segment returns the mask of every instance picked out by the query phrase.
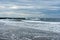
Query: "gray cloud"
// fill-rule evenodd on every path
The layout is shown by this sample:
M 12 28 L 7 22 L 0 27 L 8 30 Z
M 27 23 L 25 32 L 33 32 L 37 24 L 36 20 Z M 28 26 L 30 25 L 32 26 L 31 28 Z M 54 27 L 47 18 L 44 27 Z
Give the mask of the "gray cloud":
M 4 17 L 3 16 L 17 17 L 31 17 L 29 16 L 36 17 L 34 16 L 39 17 L 44 17 L 48 16 L 48 17 L 52 16 L 50 17 L 54 16 L 51 14 L 53 14 L 57 17 L 59 16 L 56 16 L 60 13 L 59 10 L 60 12 L 60 7 L 59 3 L 60 5 L 60 0 L 0 0 L 0 16 Z M 55 15 L 56 13 L 57 15 Z M 50 15 L 51 16 L 49 16 L 49 15 Z

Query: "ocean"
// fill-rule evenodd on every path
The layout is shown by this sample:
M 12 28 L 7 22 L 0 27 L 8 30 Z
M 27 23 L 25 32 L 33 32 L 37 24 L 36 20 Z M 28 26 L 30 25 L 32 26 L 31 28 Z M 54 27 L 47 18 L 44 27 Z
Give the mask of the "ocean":
M 0 40 L 60 40 L 60 22 L 54 22 L 50 21 L 52 22 L 48 21 L 43 21 L 39 20 L 41 21 L 33 20 L 22 20 L 18 21 L 9 19 L 1 19 L 0 22 Z

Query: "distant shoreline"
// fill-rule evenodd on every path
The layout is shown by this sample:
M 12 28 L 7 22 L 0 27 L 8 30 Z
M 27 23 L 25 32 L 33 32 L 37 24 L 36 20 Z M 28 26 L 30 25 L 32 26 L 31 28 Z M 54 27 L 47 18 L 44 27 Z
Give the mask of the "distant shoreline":
M 0 17 L 0 19 L 24 19 L 26 18 L 21 18 L 9 17 Z
M 20 20 L 29 20 L 39 21 L 43 21 L 54 22 L 60 22 L 60 18 L 39 18 L 36 20 L 34 19 L 36 18 L 21 18 L 17 17 L 19 18 L 15 17 L 0 17 L 0 19 L 9 19 Z

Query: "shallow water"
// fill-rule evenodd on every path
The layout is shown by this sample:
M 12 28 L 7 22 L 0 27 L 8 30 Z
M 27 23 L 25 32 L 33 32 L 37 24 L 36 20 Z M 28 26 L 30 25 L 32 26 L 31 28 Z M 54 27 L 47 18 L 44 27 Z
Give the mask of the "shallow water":
M 3 40 L 60 40 L 60 26 L 59 28 L 60 24 L 59 22 L 51 22 L 37 21 L 32 21 L 28 20 L 18 21 L 20 22 L 16 21 L 4 20 L 0 20 L 0 39 Z

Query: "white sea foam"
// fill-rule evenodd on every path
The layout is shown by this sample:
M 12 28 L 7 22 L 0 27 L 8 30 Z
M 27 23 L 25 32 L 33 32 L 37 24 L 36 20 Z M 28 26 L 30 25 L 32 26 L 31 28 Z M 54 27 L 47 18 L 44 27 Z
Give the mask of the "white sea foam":
M 49 22 L 39 21 L 35 21 L 25 20 L 18 22 L 6 20 L 0 20 L 0 23 L 5 23 L 5 25 L 6 25 L 16 26 L 17 28 L 22 27 L 26 28 L 24 27 L 29 28 L 30 28 L 42 30 L 51 31 L 56 32 L 60 32 L 60 22 Z M 11 26 L 7 26 L 9 27 Z M 3 25 L 2 26 L 3 28 Z

